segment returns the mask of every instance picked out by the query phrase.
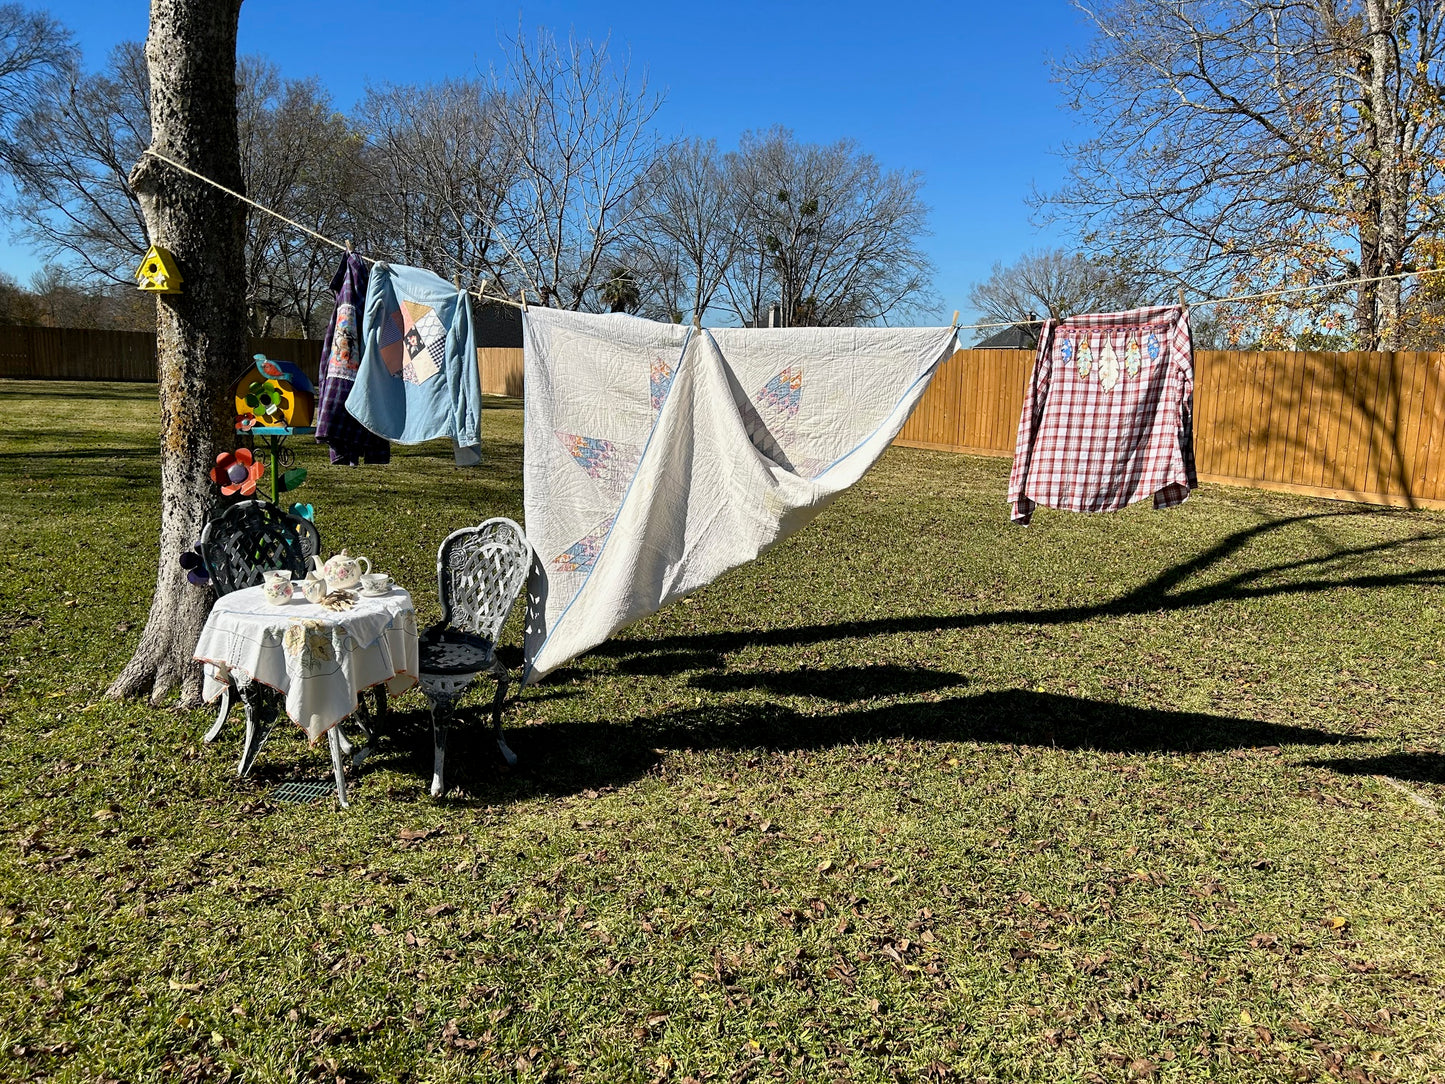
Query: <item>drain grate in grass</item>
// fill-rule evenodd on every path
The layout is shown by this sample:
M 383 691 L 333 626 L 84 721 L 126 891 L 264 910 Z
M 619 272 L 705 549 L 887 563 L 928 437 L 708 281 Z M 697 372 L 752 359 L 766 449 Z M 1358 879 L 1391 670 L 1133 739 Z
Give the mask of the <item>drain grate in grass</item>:
M 310 803 L 329 798 L 335 794 L 335 780 L 324 780 L 322 781 L 289 781 L 278 786 L 273 793 L 273 799 L 279 802 Z

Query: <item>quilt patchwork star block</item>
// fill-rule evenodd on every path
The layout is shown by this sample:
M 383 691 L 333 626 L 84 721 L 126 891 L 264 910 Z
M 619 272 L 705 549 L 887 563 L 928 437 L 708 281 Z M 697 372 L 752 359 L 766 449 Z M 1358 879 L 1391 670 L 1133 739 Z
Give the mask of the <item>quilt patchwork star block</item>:
M 600 554 L 603 542 L 613 525 L 615 517 L 609 517 L 586 535 L 551 560 L 551 569 L 560 573 L 590 572 Z
M 599 484 L 600 489 L 610 497 L 618 495 L 627 485 L 635 471 L 638 455 L 637 447 L 620 444 L 610 440 L 559 431 L 556 435 L 575 463 L 590 478 Z
M 789 367 L 782 370 L 769 380 L 753 399 L 763 407 L 791 418 L 798 414 L 801 404 L 803 373 L 801 367 Z
M 432 378 L 440 371 L 445 349 L 446 329 L 429 306 L 410 301 L 402 301 L 400 309 L 403 321 L 402 345 L 405 356 L 399 375 L 408 382 L 419 385 Z
M 654 412 L 660 410 L 673 381 L 674 371 L 670 363 L 663 356 L 657 356 L 653 361 L 650 370 L 649 379 L 651 406 Z

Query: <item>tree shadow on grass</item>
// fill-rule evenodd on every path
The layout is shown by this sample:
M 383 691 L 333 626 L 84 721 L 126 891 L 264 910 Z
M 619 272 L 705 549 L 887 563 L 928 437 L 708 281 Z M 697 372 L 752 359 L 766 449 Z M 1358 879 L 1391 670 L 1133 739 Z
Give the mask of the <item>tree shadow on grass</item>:
M 639 654 L 623 658 L 618 661 L 616 668 L 619 673 L 631 675 L 669 675 L 691 670 L 713 670 L 721 668 L 725 662 L 724 656 L 717 651 L 694 650 L 673 650 L 663 652 Z
M 607 641 L 592 650 L 592 654 L 621 658 L 627 666 L 638 667 L 640 655 L 686 652 L 723 656 L 750 646 L 804 646 L 834 640 L 909 633 L 925 633 L 1005 625 L 1056 625 L 1206 607 L 1218 602 L 1317 594 L 1344 589 L 1362 589 L 1445 584 L 1445 568 L 1425 568 L 1409 572 L 1368 575 L 1330 575 L 1330 566 L 1348 561 L 1381 556 L 1413 545 L 1445 539 L 1441 532 L 1421 532 L 1409 537 L 1362 546 L 1338 548 L 1327 554 L 1244 569 L 1215 582 L 1180 590 L 1183 582 L 1229 559 L 1258 537 L 1289 526 L 1321 520 L 1378 515 L 1378 510 L 1314 513 L 1273 520 L 1234 532 L 1197 557 L 1164 570 L 1150 580 L 1110 600 L 1096 604 L 1049 609 L 1001 610 L 979 613 L 918 615 L 792 627 L 680 635 L 646 640 L 621 638 Z M 1292 573 L 1296 578 L 1284 583 L 1270 581 Z
M 885 696 L 916 695 L 967 685 L 969 680 L 965 675 L 918 667 L 880 664 L 861 666 L 719 673 L 698 673 L 689 678 L 688 685 L 720 694 L 750 689 L 760 689 L 777 696 L 805 696 L 842 702 L 857 702 Z
M 45 383 L 37 378 L 18 377 L 0 380 L 0 400 L 19 400 L 48 398 L 67 399 L 82 403 L 96 400 L 158 402 L 158 389 L 156 383 L 92 381 L 85 382 L 83 392 L 77 389 L 76 382 L 68 381 L 52 384 Z M 18 381 L 26 381 L 22 387 Z
M 542 796 L 558 796 L 623 785 L 651 772 L 668 750 L 765 751 L 779 752 L 823 750 L 893 739 L 1036 746 L 1106 753 L 1203 753 L 1287 745 L 1336 745 L 1370 740 L 1313 728 L 1201 713 L 1148 709 L 1026 690 L 1007 690 L 921 702 L 910 702 L 834 713 L 808 714 L 777 703 L 729 703 L 687 708 L 624 722 L 596 721 L 509 726 L 506 740 L 520 759 L 517 768 L 503 769 L 491 738 L 486 707 L 466 708 L 448 743 L 447 780 L 468 795 L 464 802 L 486 805 Z M 425 711 L 395 712 L 381 740 L 374 762 L 418 777 L 419 786 L 431 777 L 431 734 Z
M 53 460 L 62 465 L 79 461 L 121 459 L 159 459 L 159 449 L 131 446 L 36 451 L 0 452 L 0 461 L 28 461 L 36 463 Z
M 1394 753 L 1373 757 L 1347 758 L 1313 760 L 1304 762 L 1305 766 L 1317 767 L 1348 775 L 1382 775 L 1397 779 L 1445 786 L 1445 753 Z

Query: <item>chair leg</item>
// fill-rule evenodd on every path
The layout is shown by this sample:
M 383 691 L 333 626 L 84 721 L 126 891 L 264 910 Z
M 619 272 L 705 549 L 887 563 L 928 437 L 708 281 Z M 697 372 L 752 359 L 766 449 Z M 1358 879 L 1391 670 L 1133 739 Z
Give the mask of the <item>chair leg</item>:
M 221 695 L 217 716 L 214 723 L 204 736 L 203 741 L 208 744 L 215 741 L 223 728 L 232 706 L 233 692 L 233 685 L 228 678 Z
M 339 804 L 342 809 L 349 808 L 347 792 L 342 760 L 342 751 L 341 744 L 344 739 L 340 732 L 340 728 L 338 724 L 328 732 L 330 749 Z
M 372 719 L 371 710 L 368 705 L 365 690 L 358 697 L 357 710 L 348 721 L 354 722 L 362 737 L 361 748 L 353 753 L 350 749 L 346 750 L 352 757 L 353 766 L 359 766 L 370 753 L 372 744 L 375 740 L 375 733 L 372 727 Z M 378 709 L 383 704 L 384 690 L 380 687 L 376 687 L 375 691 L 378 698 Z M 382 717 L 378 711 L 378 720 Z
M 374 737 L 364 724 L 358 723 L 358 728 L 362 733 L 364 743 L 359 747 L 353 746 L 349 754 L 351 759 L 352 766 L 359 770 L 366 760 L 372 750 L 371 743 Z
M 494 696 L 492 708 L 492 717 L 494 734 L 497 746 L 506 763 L 510 766 L 516 765 L 518 759 L 506 742 L 503 736 L 501 718 L 503 703 L 509 687 L 509 677 L 504 673 L 497 676 L 497 688 Z
M 378 724 L 384 723 L 388 712 L 387 688 L 383 683 L 372 688 L 376 701 L 375 717 Z M 371 736 L 368 735 L 368 742 Z
M 444 766 L 447 736 L 447 723 L 453 707 L 453 700 L 433 700 L 431 707 L 431 712 L 434 736 L 434 767 L 430 793 L 433 798 L 441 798 L 445 792 L 444 781 Z
M 244 778 L 250 771 L 258 751 L 268 735 L 275 717 L 275 707 L 266 691 L 252 685 L 238 690 L 245 712 L 245 736 L 242 753 L 237 772 L 238 777 Z

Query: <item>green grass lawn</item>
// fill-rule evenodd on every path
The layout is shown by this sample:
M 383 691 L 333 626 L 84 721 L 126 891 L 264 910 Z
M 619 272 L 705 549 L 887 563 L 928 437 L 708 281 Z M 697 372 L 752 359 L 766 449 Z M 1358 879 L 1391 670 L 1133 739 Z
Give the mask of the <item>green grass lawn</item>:
M 159 508 L 153 387 L 0 381 L 0 929 L 0 1078 L 66 1081 L 894 1081 L 1445 1081 L 1445 821 L 1379 777 L 1393 777 L 1428 802 L 1445 802 L 1440 710 L 1445 664 L 1445 516 L 1206 486 L 1180 510 L 1087 517 L 1041 511 L 1027 531 L 1007 524 L 1007 461 L 898 449 L 802 534 L 522 693 L 506 716 L 519 767 L 502 767 L 483 725 L 486 690 L 472 695 L 474 726 L 452 735 L 446 801 L 428 799 L 431 743 L 423 700 L 409 692 L 354 787 L 352 809 L 273 802 L 279 782 L 328 777 L 327 748 L 278 729 L 248 780 L 235 780 L 238 728 L 203 746 L 209 712 L 110 703 L 100 694 L 136 645 L 154 582 Z M 434 552 L 446 532 L 497 513 L 521 519 L 521 408 L 504 401 L 484 415 L 485 468 L 457 471 L 444 444 L 401 449 L 387 468 L 333 469 L 313 445 L 299 449 L 326 550 L 348 547 L 397 577 L 435 617 Z

